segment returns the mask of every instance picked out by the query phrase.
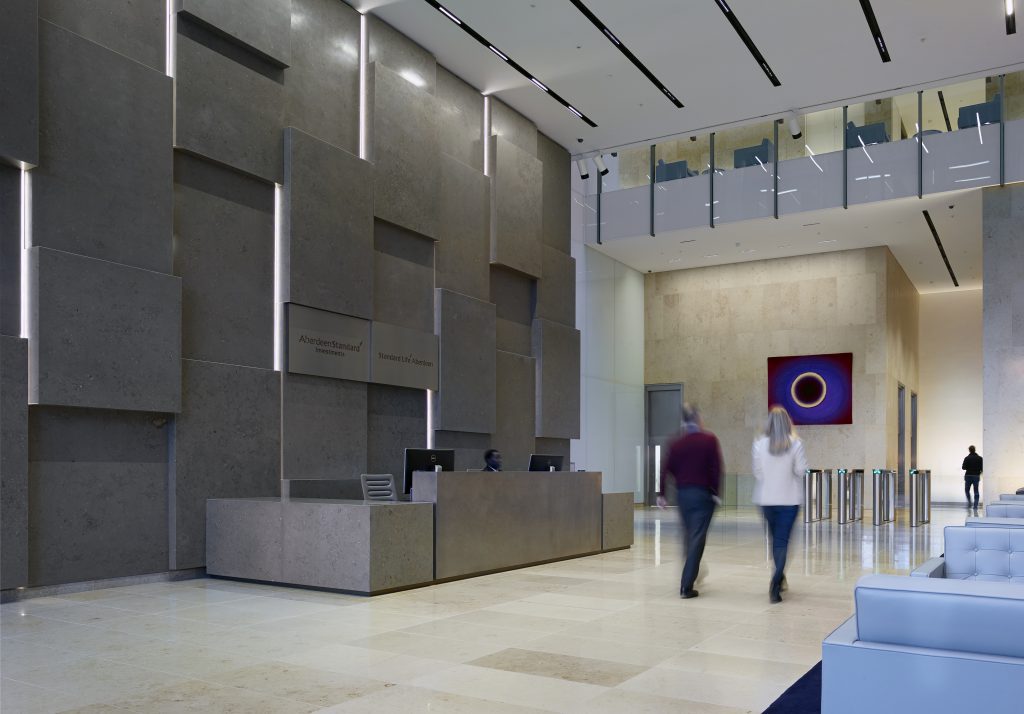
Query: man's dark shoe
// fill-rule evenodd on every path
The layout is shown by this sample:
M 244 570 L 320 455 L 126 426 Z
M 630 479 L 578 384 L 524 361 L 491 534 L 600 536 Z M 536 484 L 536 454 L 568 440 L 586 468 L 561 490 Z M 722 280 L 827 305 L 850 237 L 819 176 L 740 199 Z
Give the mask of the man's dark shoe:
M 770 603 L 775 604 L 782 602 L 781 593 L 777 590 L 772 590 L 770 593 Z
M 691 589 L 692 590 L 683 591 L 680 596 L 683 599 L 689 599 L 697 597 L 699 594 L 697 590 Z

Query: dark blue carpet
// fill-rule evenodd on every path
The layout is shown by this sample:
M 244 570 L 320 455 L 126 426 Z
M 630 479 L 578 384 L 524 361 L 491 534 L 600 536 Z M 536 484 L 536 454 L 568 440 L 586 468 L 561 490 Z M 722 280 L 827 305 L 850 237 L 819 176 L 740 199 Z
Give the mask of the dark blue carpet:
M 792 685 L 774 702 L 762 714 L 820 714 L 821 710 L 822 664 L 820 661 Z

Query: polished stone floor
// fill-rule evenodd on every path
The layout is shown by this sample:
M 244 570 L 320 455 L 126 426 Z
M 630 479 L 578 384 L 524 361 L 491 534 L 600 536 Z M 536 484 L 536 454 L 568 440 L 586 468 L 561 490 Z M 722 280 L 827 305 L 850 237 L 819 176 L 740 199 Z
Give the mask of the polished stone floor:
M 724 510 L 716 517 L 705 558 L 707 569 L 697 600 L 678 599 L 679 529 L 674 510 L 637 512 L 636 544 L 632 549 L 373 598 L 366 598 L 213 579 L 129 586 L 4 604 L 0 609 L 0 668 L 3 712 L 306 712 L 371 713 L 566 712 L 693 713 L 759 712 L 820 658 L 820 640 L 852 612 L 852 584 L 864 573 L 903 573 L 941 550 L 942 525 L 963 523 L 965 509 L 934 509 L 931 525 L 911 529 L 904 524 L 884 527 L 828 522 L 795 526 L 784 603 L 768 604 L 768 572 L 763 527 L 755 510 Z

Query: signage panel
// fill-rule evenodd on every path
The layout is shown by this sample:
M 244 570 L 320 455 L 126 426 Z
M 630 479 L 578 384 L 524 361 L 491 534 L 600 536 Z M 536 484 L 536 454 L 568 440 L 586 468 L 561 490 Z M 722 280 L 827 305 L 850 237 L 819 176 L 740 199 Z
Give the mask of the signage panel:
M 370 381 L 370 321 L 294 304 L 287 304 L 287 368 L 290 373 L 303 374 L 365 382 Z
M 372 326 L 372 356 L 371 381 L 375 383 L 415 388 L 438 390 L 438 339 L 436 335 L 384 323 L 374 322 Z

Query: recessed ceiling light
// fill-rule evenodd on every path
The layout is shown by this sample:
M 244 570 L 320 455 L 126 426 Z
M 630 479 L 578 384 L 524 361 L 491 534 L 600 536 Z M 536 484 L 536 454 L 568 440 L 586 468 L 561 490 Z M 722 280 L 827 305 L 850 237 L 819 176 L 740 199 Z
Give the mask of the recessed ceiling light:
M 725 0 L 715 0 L 733 28 L 770 81 L 774 87 L 781 86 L 781 82 L 775 74 L 760 51 L 747 33 L 738 19 Z
M 880 27 L 873 10 L 870 0 L 859 0 L 875 44 L 883 63 L 892 61 L 891 60 L 887 47 L 881 33 Z
M 714 258 L 719 257 L 719 254 L 711 254 L 703 256 L 705 258 Z

